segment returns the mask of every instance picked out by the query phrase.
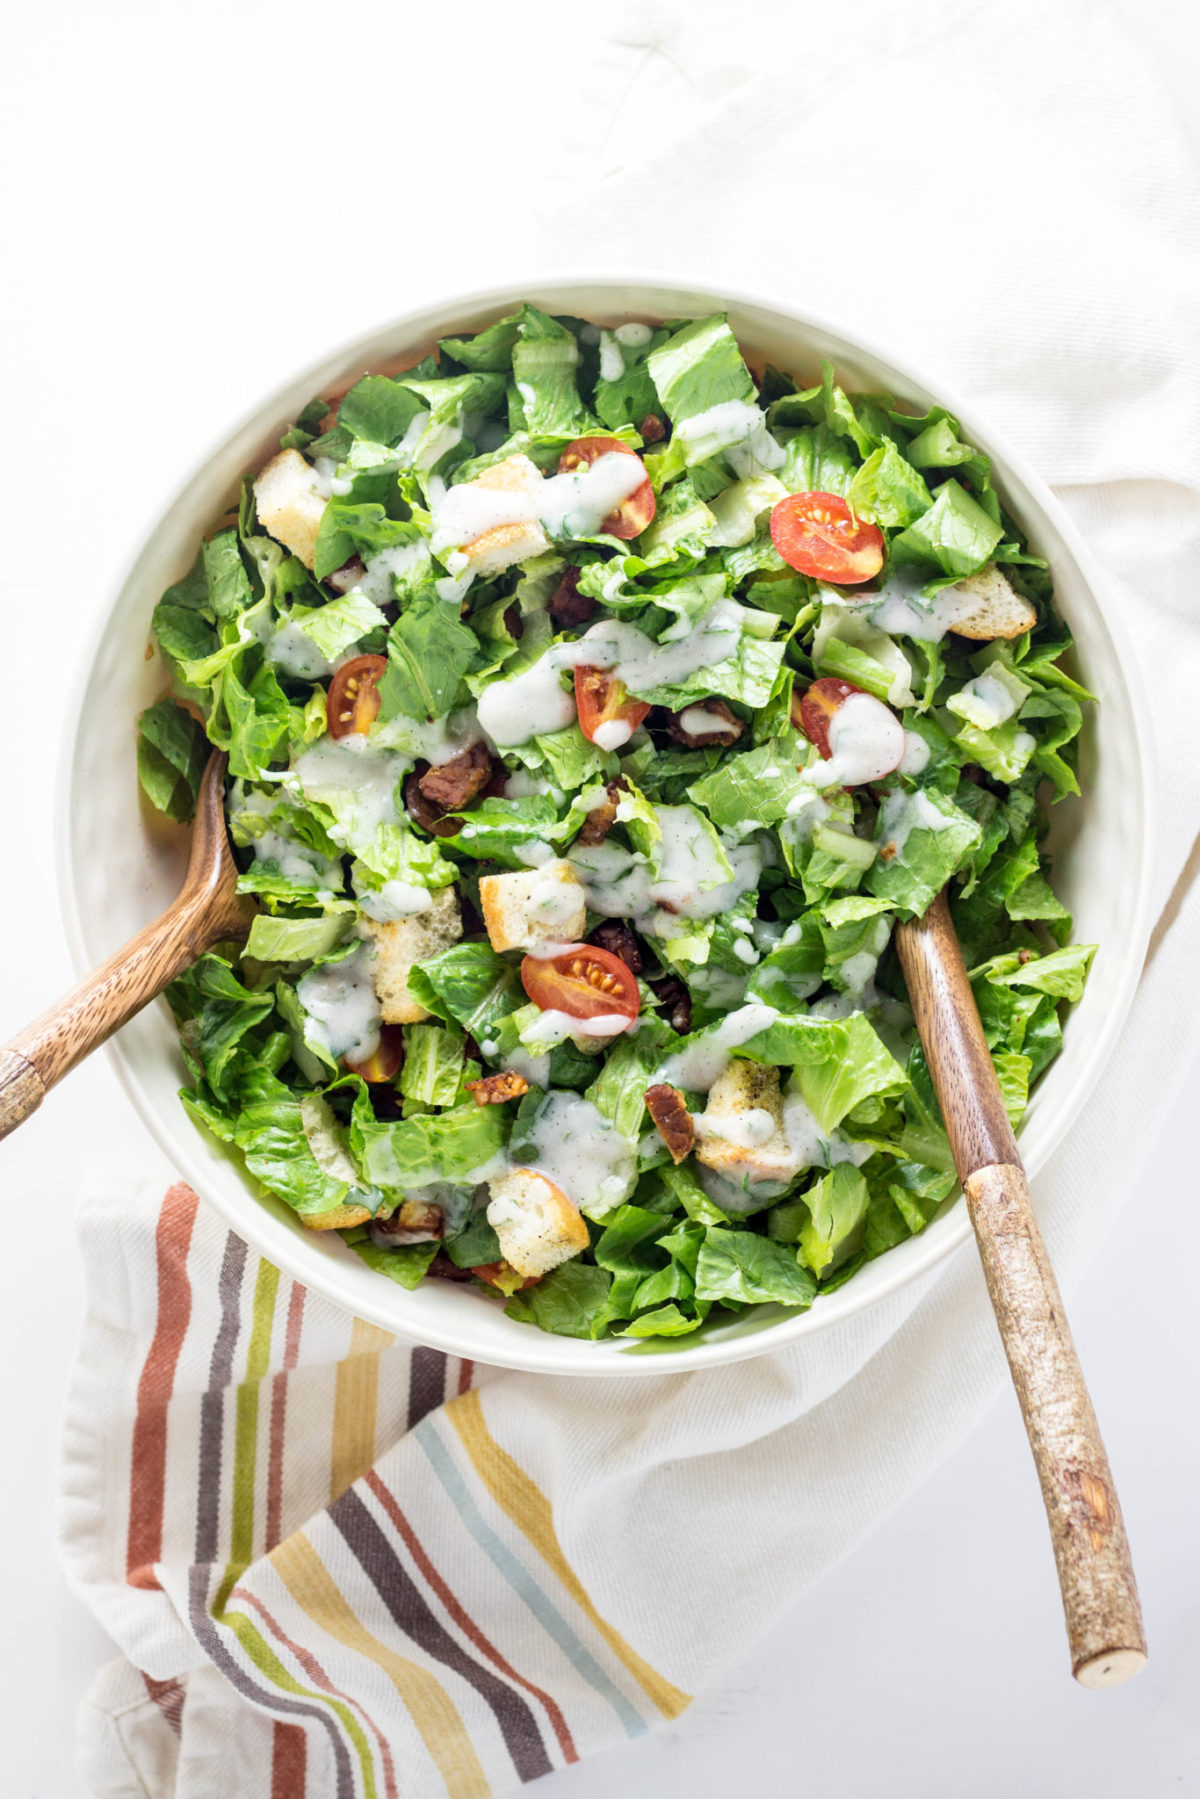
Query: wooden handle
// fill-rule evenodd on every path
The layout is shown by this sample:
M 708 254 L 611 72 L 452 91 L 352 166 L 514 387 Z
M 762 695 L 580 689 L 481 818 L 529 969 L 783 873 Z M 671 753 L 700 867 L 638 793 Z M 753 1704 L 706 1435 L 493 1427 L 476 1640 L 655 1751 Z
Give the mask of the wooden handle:
M 221 935 L 227 921 L 233 927 L 223 934 L 235 935 L 240 927 L 230 921 L 215 919 L 206 895 L 186 892 L 164 913 L 11 1040 L 0 1053 L 0 1139 L 36 1110 L 48 1089 L 159 993 Z
M 215 751 L 208 759 L 200 784 L 187 871 L 182 891 L 170 907 L 0 1050 L 0 1139 L 36 1110 L 50 1087 L 133 1016 L 216 941 L 246 937 L 254 912 L 253 903 L 237 894 L 237 870 L 226 833 L 223 809 L 226 756 Z
M 1147 1654 L 1141 1611 L 1124 1525 L 1106 1453 L 1056 1283 L 1031 1204 L 1028 1187 L 943 892 L 922 919 L 900 924 L 897 934 L 898 953 L 984 1266 L 984 1272 L 1039 1475 L 1054 1547 L 1075 1678 L 1090 1688 L 1116 1685 L 1140 1671 Z

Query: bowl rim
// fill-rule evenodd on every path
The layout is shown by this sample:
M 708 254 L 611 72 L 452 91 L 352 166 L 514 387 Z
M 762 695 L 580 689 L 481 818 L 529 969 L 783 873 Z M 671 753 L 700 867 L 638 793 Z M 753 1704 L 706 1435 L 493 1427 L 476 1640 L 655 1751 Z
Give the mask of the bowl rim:
M 1029 1173 L 1031 1181 L 1062 1144 L 1094 1088 L 1121 1034 L 1140 979 L 1152 924 L 1152 903 L 1158 855 L 1158 803 L 1144 683 L 1131 641 L 1113 597 L 1113 584 L 1047 483 L 1025 458 L 945 382 L 895 353 L 888 344 L 815 311 L 800 310 L 781 294 L 713 284 L 674 269 L 596 270 L 549 266 L 515 279 L 434 295 L 323 352 L 260 396 L 195 462 L 140 532 L 93 620 L 77 657 L 59 746 L 54 788 L 54 843 L 56 882 L 70 961 L 80 978 L 94 965 L 85 944 L 70 826 L 73 777 L 85 698 L 113 612 L 156 531 L 187 497 L 225 447 L 313 372 L 333 363 L 349 366 L 383 337 L 426 315 L 505 307 L 546 289 L 612 290 L 671 289 L 711 300 L 721 309 L 747 307 L 775 314 L 801 330 L 827 334 L 886 366 L 903 380 L 930 394 L 966 427 L 968 436 L 982 435 L 1002 477 L 1009 472 L 1022 483 L 1072 556 L 1112 640 L 1130 708 L 1137 765 L 1135 786 L 1144 834 L 1136 897 L 1120 981 L 1101 1027 L 1076 1052 L 1074 1083 Z M 838 1305 L 780 1317 L 742 1335 L 695 1341 L 649 1354 L 609 1356 L 597 1367 L 554 1363 L 555 1338 L 528 1326 L 530 1349 L 483 1356 L 493 1366 L 586 1379 L 696 1372 L 774 1352 L 880 1305 L 942 1264 L 972 1236 L 971 1224 L 960 1192 L 941 1221 L 943 1231 L 908 1240 L 915 1250 L 889 1279 L 858 1295 L 853 1281 L 837 1291 Z M 189 1136 L 169 1128 L 141 1087 L 117 1034 L 104 1045 L 112 1065 L 142 1124 L 176 1171 L 260 1254 L 338 1306 L 397 1335 L 455 1355 L 473 1354 L 458 1331 L 432 1328 L 425 1319 L 417 1331 L 395 1316 L 396 1286 L 384 1282 L 378 1307 L 341 1281 L 339 1262 L 329 1257 L 319 1273 L 265 1229 L 270 1210 L 247 1191 L 248 1208 L 230 1204 L 210 1186 Z

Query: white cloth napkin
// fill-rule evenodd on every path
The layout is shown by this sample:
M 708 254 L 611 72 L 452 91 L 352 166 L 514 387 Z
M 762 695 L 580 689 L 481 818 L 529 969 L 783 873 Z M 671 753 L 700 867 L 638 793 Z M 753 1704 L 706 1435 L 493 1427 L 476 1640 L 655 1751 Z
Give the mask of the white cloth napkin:
M 1047 475 L 1110 574 L 1114 604 L 1127 610 L 1154 709 L 1163 808 L 1158 927 L 1124 1040 L 1068 1140 L 1036 1182 L 1035 1200 L 1060 1277 L 1069 1288 L 1135 1181 L 1200 1036 L 1191 975 L 1200 954 L 1200 896 L 1194 885 L 1200 782 L 1194 723 L 1200 680 L 1200 618 L 1190 583 L 1200 545 L 1200 239 L 1194 176 L 1165 97 L 1106 6 L 1026 0 L 961 0 L 952 8 L 920 9 L 886 0 L 764 6 L 736 18 L 710 0 L 683 7 L 634 6 L 598 48 L 584 100 L 564 117 L 572 136 L 544 228 L 561 262 L 667 270 L 799 301 L 945 374 Z M 576 1382 L 502 1373 L 467 1403 L 548 1502 L 560 1550 L 596 1617 L 673 1689 L 694 1694 L 907 1494 L 969 1433 L 1006 1376 L 974 1252 L 968 1248 L 900 1295 L 796 1348 L 721 1371 L 638 1382 Z M 114 1444 L 129 1430 L 129 1381 L 98 1385 L 85 1371 L 107 1352 L 135 1375 L 154 1324 L 135 1297 L 149 1214 L 131 1200 L 105 1200 L 110 1264 L 96 1284 L 70 1416 L 63 1537 L 68 1566 L 134 1665 L 196 1697 L 189 1754 L 140 1752 L 145 1792 L 211 1799 L 267 1765 L 263 1717 L 217 1675 L 181 1600 L 196 1553 L 165 1533 L 159 1591 L 125 1585 L 128 1513 L 105 1515 Z M 577 1663 L 544 1649 L 431 1501 L 424 1523 L 472 1611 L 482 1607 L 511 1661 L 550 1693 L 589 1750 L 622 1737 L 618 1711 L 598 1716 Z M 447 1790 L 409 1713 L 373 1685 L 379 1667 L 343 1644 L 335 1681 L 350 1707 L 369 1704 L 415 1799 Z M 119 1718 L 143 1690 L 120 1668 L 105 1675 L 88 1715 L 89 1767 L 105 1795 L 143 1790 L 121 1771 Z M 426 1495 L 430 1449 L 408 1434 L 399 1401 L 375 1443 L 388 1491 Z M 313 1616 L 272 1581 L 258 1533 L 241 1586 L 275 1608 L 297 1670 L 312 1648 Z M 453 1695 L 489 1791 L 523 1777 L 473 1687 Z M 377 1638 L 421 1668 L 430 1652 L 366 1594 L 354 1603 Z M 325 1728 L 306 1724 L 311 1793 L 343 1791 Z M 326 1495 L 285 1498 L 286 1527 L 323 1541 Z M 457 1455 L 464 1437 L 451 1404 L 420 1427 Z M 518 1532 L 504 1548 L 527 1568 L 546 1569 Z M 192 1489 L 176 1458 L 167 1485 L 184 1509 Z M 333 1332 L 324 1348 L 329 1375 L 348 1350 Z M 213 1246 L 192 1269 L 193 1285 L 214 1269 Z

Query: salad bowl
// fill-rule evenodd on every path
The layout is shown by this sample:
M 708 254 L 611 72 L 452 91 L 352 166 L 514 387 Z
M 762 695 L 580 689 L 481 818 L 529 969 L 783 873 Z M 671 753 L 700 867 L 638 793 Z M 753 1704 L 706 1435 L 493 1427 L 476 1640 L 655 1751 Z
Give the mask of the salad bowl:
M 1085 993 L 1065 1023 L 1063 1051 L 1032 1094 L 1022 1134 L 1023 1159 L 1034 1178 L 1071 1126 L 1117 1040 L 1140 972 L 1148 929 L 1153 853 L 1153 812 L 1145 718 L 1133 658 L 1085 547 L 1038 476 L 939 383 L 916 376 L 892 358 L 778 302 L 634 276 L 570 275 L 528 280 L 428 305 L 321 359 L 255 410 L 203 463 L 166 510 L 126 573 L 85 660 L 62 763 L 59 827 L 60 880 L 71 952 L 80 971 L 97 963 L 160 911 L 179 888 L 187 832 L 150 813 L 139 799 L 135 762 L 137 716 L 164 692 L 164 671 L 147 653 L 152 611 L 164 588 L 183 577 L 207 528 L 236 499 L 242 475 L 265 461 L 284 430 L 314 394 L 341 390 L 364 371 L 406 367 L 440 337 L 477 331 L 528 299 L 551 314 L 573 314 L 606 326 L 726 313 L 738 341 L 751 358 L 806 377 L 828 358 L 847 387 L 889 393 L 907 410 L 950 406 L 970 440 L 992 459 L 997 490 L 1052 573 L 1059 605 L 1074 635 L 1077 675 L 1100 702 L 1089 711 L 1079 754 L 1083 797 L 1054 808 L 1051 839 L 1058 892 L 1076 920 L 1076 938 L 1101 946 Z M 289 1207 L 260 1191 L 231 1152 L 196 1128 L 177 1098 L 186 1076 L 171 1013 L 161 1002 L 134 1019 L 110 1045 L 119 1074 L 144 1123 L 182 1176 L 247 1240 L 288 1273 L 343 1307 L 391 1331 L 474 1360 L 548 1373 L 634 1376 L 709 1367 L 782 1347 L 879 1302 L 944 1258 L 970 1235 L 962 1201 L 949 1204 L 924 1228 L 799 1314 L 764 1306 L 688 1340 L 577 1339 L 545 1334 L 505 1316 L 502 1303 L 471 1287 L 430 1281 L 411 1291 L 378 1277 L 335 1234 L 306 1231 Z

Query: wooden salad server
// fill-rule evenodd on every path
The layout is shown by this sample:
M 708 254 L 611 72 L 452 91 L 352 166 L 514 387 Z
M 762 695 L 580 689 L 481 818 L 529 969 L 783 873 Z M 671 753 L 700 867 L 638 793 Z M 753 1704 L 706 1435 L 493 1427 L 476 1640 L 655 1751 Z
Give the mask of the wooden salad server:
M 0 1050 L 0 1137 L 5 1136 L 37 1109 L 50 1087 L 147 1004 L 215 942 L 246 938 L 255 908 L 237 892 L 238 872 L 226 831 L 223 804 L 226 755 L 214 751 L 207 762 L 200 785 L 187 870 L 182 890 L 169 908 Z
M 1031 1204 L 1027 1182 L 943 890 L 922 918 L 900 923 L 896 935 L 899 957 L 981 1256 L 989 1291 L 1040 1479 L 1061 1587 L 1074 1677 L 1088 1688 L 1114 1687 L 1139 1672 L 1148 1659 L 1140 1603 L 1121 1512 L 1104 1446 L 1056 1282 Z

